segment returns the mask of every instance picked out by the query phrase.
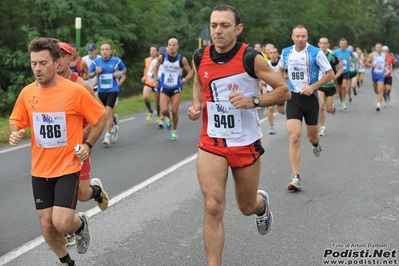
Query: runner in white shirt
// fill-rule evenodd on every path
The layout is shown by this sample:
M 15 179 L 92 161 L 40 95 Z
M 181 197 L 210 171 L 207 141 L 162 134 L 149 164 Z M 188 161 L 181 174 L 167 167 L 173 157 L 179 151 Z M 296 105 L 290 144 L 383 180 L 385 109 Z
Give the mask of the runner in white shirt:
M 270 59 L 268 63 L 275 72 L 278 73 L 279 67 L 279 60 L 280 60 L 279 56 L 278 49 L 274 47 L 275 48 L 270 48 L 270 52 L 269 53 Z M 276 134 L 275 128 L 274 125 L 274 106 L 271 106 L 267 107 L 267 113 L 269 124 L 269 134 L 272 135 Z M 285 113 L 285 102 L 284 102 L 277 104 L 277 109 L 280 114 L 284 115 Z M 273 89 L 270 85 L 266 84 L 262 81 L 261 82 L 261 88 L 266 85 L 267 91 L 268 92 L 272 91 Z
M 300 143 L 302 127 L 302 120 L 304 119 L 307 126 L 307 136 L 313 147 L 313 153 L 318 157 L 321 151 L 321 147 L 319 143 L 318 125 L 319 109 L 319 102 L 316 90 L 334 78 L 334 74 L 330 64 L 322 50 L 307 43 L 308 35 L 307 30 L 302 24 L 294 27 L 292 34 L 292 38 L 294 45 L 283 49 L 279 67 L 280 65 L 279 73 L 284 79 L 285 70 L 288 69 L 288 85 L 292 94 L 292 98 L 287 103 L 286 109 L 287 117 L 286 124 L 290 139 L 289 154 L 293 176 L 291 181 L 286 189 L 295 191 L 301 188 L 299 172 L 300 152 Z M 324 72 L 325 76 L 319 80 L 318 77 L 320 69 Z

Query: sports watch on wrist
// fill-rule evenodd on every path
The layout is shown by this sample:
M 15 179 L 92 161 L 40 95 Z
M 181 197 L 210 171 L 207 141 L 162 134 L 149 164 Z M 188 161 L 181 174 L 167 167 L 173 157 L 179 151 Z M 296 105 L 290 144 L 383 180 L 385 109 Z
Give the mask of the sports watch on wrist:
M 258 97 L 254 96 L 252 97 L 254 105 L 255 108 L 259 106 L 260 102 L 260 99 Z

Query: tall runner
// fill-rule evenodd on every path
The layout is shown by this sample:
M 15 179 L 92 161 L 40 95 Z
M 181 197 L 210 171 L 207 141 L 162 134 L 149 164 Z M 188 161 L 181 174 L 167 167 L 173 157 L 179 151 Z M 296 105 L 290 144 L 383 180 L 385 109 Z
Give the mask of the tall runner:
M 31 127 L 32 168 L 31 172 L 34 201 L 42 229 L 44 239 L 63 265 L 74 266 L 75 262 L 71 258 L 65 246 L 64 234 L 70 234 L 75 233 L 77 242 L 77 252 L 81 254 L 86 253 L 90 245 L 91 239 L 88 224 L 88 216 L 82 212 L 75 214 L 76 205 L 78 200 L 79 178 L 82 162 L 88 158 L 92 147 L 100 136 L 107 118 L 105 109 L 86 89 L 75 83 L 57 75 L 57 69 L 60 63 L 60 48 L 53 39 L 40 37 L 32 40 L 29 45 L 31 67 L 36 80 L 24 88 L 19 95 L 9 120 L 10 126 L 9 144 L 18 145 L 22 139 L 25 128 Z M 84 117 L 93 125 L 86 142 L 82 143 L 83 124 Z M 75 151 L 75 145 L 78 145 L 79 149 Z M 42 265 L 50 265 L 43 261 Z
M 159 56 L 157 63 L 154 68 L 153 73 L 156 86 L 160 86 L 161 90 L 160 101 L 161 110 L 164 117 L 165 117 L 167 130 L 171 130 L 171 140 L 178 140 L 177 127 L 179 117 L 178 110 L 180 105 L 181 93 L 184 84 L 185 84 L 193 77 L 193 72 L 186 57 L 178 53 L 179 46 L 177 38 L 172 38 L 168 40 L 168 45 L 167 52 L 164 54 Z M 162 64 L 163 70 L 162 75 L 158 78 L 158 69 Z M 172 118 L 170 117 L 169 104 L 172 101 Z M 185 77 L 183 77 L 183 70 L 187 73 Z
M 119 79 L 126 73 L 127 69 L 122 60 L 118 57 L 112 55 L 112 50 L 110 44 L 102 44 L 101 47 L 101 57 L 95 59 L 89 69 L 89 79 L 97 75 L 98 93 L 99 98 L 107 110 L 108 118 L 106 125 L 106 133 L 104 137 L 103 144 L 109 146 L 111 143 L 111 131 L 113 127 L 114 123 L 114 108 L 117 101 L 120 88 L 119 83 Z
M 323 52 L 326 56 L 329 62 L 334 73 L 334 78 L 327 83 L 322 86 L 318 89 L 319 102 L 320 112 L 320 129 L 319 136 L 326 136 L 325 115 L 324 109 L 325 110 L 333 115 L 335 114 L 336 110 L 334 103 L 334 96 L 336 92 L 335 81 L 343 72 L 343 67 L 338 58 L 334 55 L 332 53 L 329 49 L 330 44 L 328 38 L 322 37 L 324 38 L 320 38 L 318 45 Z M 319 72 L 319 80 L 323 78 L 325 74 L 321 69 Z
M 382 49 L 386 57 L 385 72 L 384 85 L 385 85 L 383 97 L 385 101 L 385 106 L 387 106 L 389 101 L 390 101 L 390 95 L 392 87 L 392 73 L 395 65 L 395 61 L 394 57 L 390 55 L 388 46 L 383 46 Z
M 279 67 L 279 59 L 280 61 L 278 50 L 278 49 L 274 47 L 270 49 L 269 53 L 270 59 L 268 63 L 274 71 L 274 72 L 278 73 Z M 272 135 L 276 134 L 275 128 L 274 125 L 274 105 L 272 106 L 268 106 L 267 109 L 267 115 L 269 123 L 269 134 Z M 284 102 L 277 104 L 277 109 L 280 114 L 284 115 L 285 113 L 285 102 Z M 273 88 L 269 85 L 262 81 L 261 82 L 261 89 L 265 84 L 267 92 L 269 92 L 273 91 Z
M 366 61 L 366 65 L 372 68 L 371 70 L 373 86 L 374 91 L 377 95 L 377 100 L 376 111 L 379 112 L 381 108 L 381 104 L 383 97 L 384 92 L 385 70 L 385 65 L 386 57 L 384 53 L 382 51 L 382 45 L 381 43 L 377 43 L 374 48 L 376 48 L 374 52 L 370 53 Z
M 150 51 L 150 56 L 146 58 L 145 57 L 144 63 L 145 65 L 143 75 L 141 79 L 142 83 L 144 83 L 143 92 L 143 99 L 146 106 L 148 110 L 148 114 L 146 118 L 147 121 L 150 121 L 152 117 L 153 113 L 153 111 L 151 107 L 151 103 L 149 99 L 151 93 L 153 90 L 155 94 L 156 92 L 156 84 L 154 80 L 149 79 L 147 74 L 149 69 L 151 65 L 151 62 L 158 57 L 158 48 L 155 44 L 150 47 L 149 53 Z M 156 105 L 157 113 L 157 118 L 156 122 L 159 123 L 161 119 L 160 114 L 160 110 L 159 99 L 155 96 Z
M 308 33 L 306 28 L 302 25 L 298 25 L 293 28 L 291 37 L 295 45 L 283 49 L 280 62 L 279 75 L 284 78 L 286 68 L 288 72 L 288 85 L 291 91 L 292 97 L 287 103 L 286 110 L 286 115 L 287 119 L 286 124 L 289 135 L 289 155 L 292 173 L 292 181 L 288 184 L 287 189 L 291 191 L 296 191 L 301 189 L 300 164 L 300 145 L 302 129 L 302 120 L 306 122 L 307 137 L 312 146 L 313 153 L 316 157 L 320 156 L 321 150 L 321 146 L 319 142 L 318 126 L 319 108 L 319 102 L 316 90 L 333 79 L 334 75 L 332 68 L 325 55 L 320 49 L 308 44 Z M 325 74 L 322 79 L 318 80 L 319 70 L 323 71 Z
M 343 73 L 338 77 L 336 87 L 340 100 L 340 103 L 339 110 L 346 110 L 347 108 L 345 101 L 347 92 L 347 85 L 350 78 L 350 60 L 353 53 L 352 51 L 347 48 L 348 44 L 346 39 L 342 38 L 339 43 L 339 48 L 334 51 L 333 54 L 337 56 L 339 58 L 344 69 Z

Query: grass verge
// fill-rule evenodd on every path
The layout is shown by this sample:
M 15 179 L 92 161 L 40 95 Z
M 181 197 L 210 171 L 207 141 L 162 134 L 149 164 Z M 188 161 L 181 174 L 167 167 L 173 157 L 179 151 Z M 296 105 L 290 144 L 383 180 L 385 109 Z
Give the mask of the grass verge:
M 125 98 L 120 99 L 115 111 L 120 117 L 127 115 L 136 113 L 146 111 L 146 107 L 143 100 L 142 95 L 136 95 L 138 96 L 133 96 Z M 9 129 L 8 118 L 0 118 L 0 147 L 8 145 L 9 137 Z M 192 100 L 192 84 L 184 86 L 182 93 L 181 100 L 182 101 Z M 28 127 L 25 134 L 25 139 L 30 139 L 30 130 Z M 152 106 L 155 106 L 154 98 L 152 93 L 151 98 Z

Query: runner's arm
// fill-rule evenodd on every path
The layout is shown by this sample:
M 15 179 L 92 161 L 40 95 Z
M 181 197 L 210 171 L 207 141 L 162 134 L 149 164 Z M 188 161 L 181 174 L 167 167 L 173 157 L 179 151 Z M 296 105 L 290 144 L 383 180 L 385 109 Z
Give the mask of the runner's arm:
M 81 69 L 83 73 L 82 79 L 84 80 L 88 80 L 89 78 L 88 66 L 86 62 L 83 60 L 81 60 Z
M 183 68 L 187 73 L 186 77 L 182 78 L 182 80 L 183 84 L 190 80 L 193 76 L 193 71 L 189 64 L 187 59 L 185 58 L 187 57 L 183 57 L 182 61 L 183 65 Z
M 193 104 L 188 109 L 188 117 L 192 120 L 196 121 L 201 115 L 201 106 L 203 99 L 203 89 L 195 65 L 193 67 L 194 76 L 193 87 Z

